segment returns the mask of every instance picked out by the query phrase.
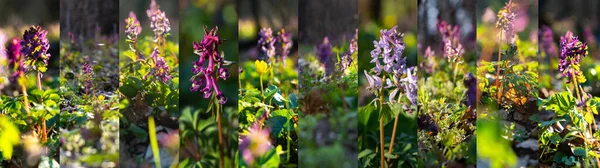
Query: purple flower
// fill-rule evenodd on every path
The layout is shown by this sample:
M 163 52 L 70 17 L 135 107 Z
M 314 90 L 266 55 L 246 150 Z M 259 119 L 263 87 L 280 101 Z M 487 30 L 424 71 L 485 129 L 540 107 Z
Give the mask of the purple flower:
M 199 60 L 194 62 L 194 68 L 193 66 L 192 71 L 195 75 L 189 80 L 192 81 L 191 91 L 198 91 L 202 93 L 205 98 L 210 98 L 214 90 L 217 98 L 220 104 L 224 104 L 228 100 L 221 91 L 216 83 L 216 78 L 220 78 L 226 80 L 229 76 L 227 66 L 226 68 L 224 64 L 225 60 L 223 54 L 218 53 L 218 46 L 223 42 L 217 34 L 218 29 L 214 28 L 209 32 L 205 26 L 204 29 L 204 39 L 200 42 L 193 42 L 193 47 L 197 55 L 199 55 Z M 208 62 L 205 67 L 205 61 L 209 61 Z
M 159 78 L 163 83 L 165 83 L 171 79 L 171 77 L 169 74 L 170 68 L 166 62 L 165 61 L 163 57 L 159 56 L 160 54 L 158 47 L 155 47 L 151 55 L 153 60 L 154 66 L 154 67 L 149 74 L 151 74 L 155 77 Z
M 85 61 L 83 66 L 82 69 L 83 72 L 85 77 L 85 89 L 86 93 L 89 93 L 91 90 L 92 86 L 92 82 L 91 80 L 93 75 L 93 71 L 91 65 L 87 62 L 89 61 Z
M 580 62 L 580 58 L 586 56 L 588 53 L 587 48 L 587 44 L 579 41 L 577 36 L 573 36 L 572 32 L 568 31 L 565 36 L 561 36 L 560 45 L 559 65 L 559 69 L 568 79 L 568 83 L 570 83 L 574 73 L 575 77 L 581 75 L 579 68 L 570 65 L 578 66 L 579 62 Z
M 396 26 L 389 30 L 384 29 L 380 31 L 381 35 L 379 41 L 373 41 L 375 49 L 370 52 L 372 59 L 370 62 L 376 64 L 373 70 L 378 77 L 381 73 L 381 69 L 388 73 L 393 73 L 398 71 L 403 72 L 406 65 L 406 58 L 403 58 L 402 55 L 405 48 L 405 43 L 403 42 L 403 38 L 404 34 L 396 32 Z M 380 58 L 383 63 L 383 68 L 380 62 Z
M 136 43 L 138 38 L 138 35 L 141 33 L 142 29 L 142 28 L 134 12 L 130 11 L 129 16 L 125 21 L 126 23 L 126 29 L 125 33 L 126 33 L 128 39 L 127 41 L 131 43 Z
M 155 41 L 162 37 L 164 38 L 171 29 L 169 19 L 166 17 L 165 12 L 160 10 L 157 6 L 155 1 L 153 0 L 150 5 L 150 9 L 146 10 L 148 16 L 150 20 L 150 26 L 154 33 L 155 34 L 154 39 Z
M 246 135 L 242 135 L 240 140 L 239 150 L 244 161 L 246 165 L 254 165 L 257 159 L 269 151 L 272 147 L 270 140 L 270 133 L 269 129 L 260 129 L 258 122 L 251 127 Z
M 458 43 L 460 39 L 460 30 L 458 26 L 456 25 L 453 26 L 448 24 L 444 21 L 440 21 L 437 25 L 438 30 L 442 36 L 442 41 L 449 41 L 453 43 Z
M 358 33 L 358 29 L 356 29 L 355 34 L 349 45 L 348 51 L 342 56 L 341 61 L 341 72 L 343 72 L 352 64 L 353 60 L 352 61 L 352 56 L 358 49 L 357 39 Z
M 500 10 L 497 15 L 498 19 L 496 23 L 496 27 L 500 29 L 503 34 L 505 35 L 506 39 L 512 39 L 514 36 L 514 22 L 516 18 L 516 14 L 512 11 L 512 8 L 516 5 L 512 3 L 512 0 L 510 0 L 505 7 Z
M 368 90 L 374 93 L 378 93 L 382 86 L 382 79 L 375 75 L 372 75 L 368 74 L 366 70 L 364 71 L 365 77 L 366 77 L 369 84 L 368 88 L 367 86 L 367 90 Z
M 412 105 L 416 105 L 417 103 L 417 94 L 418 82 L 417 73 L 416 75 L 417 68 L 413 67 L 409 67 L 411 68 L 407 68 L 405 73 L 406 75 L 406 77 L 400 80 L 403 82 L 403 83 L 405 90 L 407 98 L 408 98 Z
M 7 52 L 6 53 L 8 57 L 9 64 L 8 64 L 10 69 L 14 71 L 13 72 L 10 78 L 11 83 L 15 83 L 17 81 L 18 77 L 25 73 L 26 69 L 25 68 L 24 60 L 20 53 L 21 49 L 20 43 L 20 39 L 14 38 L 8 44 Z
M 541 47 L 543 52 L 550 56 L 556 56 L 558 51 L 554 43 L 553 37 L 553 33 L 551 29 L 547 26 L 543 25 L 541 29 L 541 35 L 540 33 L 541 39 Z
M 332 46 L 329 41 L 328 37 L 325 37 L 322 44 L 318 45 L 317 46 L 315 49 L 316 54 L 320 62 L 324 65 L 326 65 L 329 61 L 331 59 L 332 51 Z
M 292 46 L 293 46 L 292 35 L 291 33 L 286 33 L 284 28 L 278 34 L 278 42 L 281 44 L 278 46 L 281 46 L 280 51 L 280 60 L 282 61 L 283 65 L 285 65 L 287 56 L 290 54 Z
M 432 49 L 431 51 L 431 47 L 428 46 L 423 56 L 426 61 L 422 61 L 420 64 L 420 67 L 426 70 L 424 71 L 428 73 L 433 73 L 436 62 L 435 61 L 435 53 Z
M 454 62 L 458 60 L 457 59 L 461 58 L 464 52 L 464 50 L 461 44 L 459 43 L 455 46 L 448 40 L 445 41 L 444 50 L 444 55 L 450 62 Z
M 467 98 L 465 104 L 468 107 L 475 108 L 476 104 L 476 99 L 477 93 L 476 89 L 477 83 L 475 76 L 471 73 L 469 73 L 465 75 L 463 82 L 464 85 L 467 89 L 467 95 L 466 93 Z
M 261 49 L 266 55 L 268 59 L 264 59 L 267 60 L 275 60 L 275 58 L 276 50 L 274 44 L 275 46 L 276 39 L 273 37 L 271 28 L 262 28 L 259 34 L 260 37 L 258 41 L 258 45 L 262 48 Z
M 31 29 L 25 31 L 23 35 L 23 39 L 20 43 L 21 47 L 21 52 L 27 59 L 31 61 L 30 65 L 33 65 L 34 69 L 38 70 L 36 62 L 42 62 L 46 66 L 51 55 L 47 53 L 50 46 L 48 40 L 46 36 L 48 31 L 42 30 L 40 26 L 33 26 L 29 28 Z

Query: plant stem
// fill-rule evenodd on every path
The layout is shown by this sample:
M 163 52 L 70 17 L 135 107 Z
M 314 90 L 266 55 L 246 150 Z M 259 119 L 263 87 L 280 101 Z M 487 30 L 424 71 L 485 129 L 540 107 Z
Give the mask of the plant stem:
M 393 149 L 395 136 L 397 127 L 398 120 L 398 116 L 395 117 L 395 118 L 392 134 L 390 145 L 388 152 L 390 154 L 391 154 Z M 401 101 L 401 96 L 399 96 L 397 100 L 397 103 L 400 103 Z M 389 162 L 390 160 L 388 157 L 387 161 Z
M 384 168 L 385 166 L 384 156 L 385 151 L 384 142 L 384 127 L 383 118 L 382 116 L 384 95 L 383 94 L 384 88 L 383 85 L 380 91 L 380 99 L 379 97 L 380 105 L 379 123 L 380 129 L 380 154 L 381 168 Z M 387 76 L 383 75 L 382 80 L 382 82 L 385 82 Z
M 217 117 L 218 131 L 219 145 L 220 157 L 219 159 L 220 163 L 220 167 L 224 167 L 224 157 L 223 140 L 222 133 L 221 116 L 221 105 L 217 105 Z
M 155 122 L 153 116 L 149 116 L 148 119 L 149 136 L 155 162 L 155 166 L 158 168 L 160 168 L 162 167 L 160 159 L 159 149 L 157 140 L 156 135 Z
M 264 91 L 262 79 L 262 75 L 259 75 L 259 79 L 261 88 L 261 95 L 264 101 L 265 98 L 264 95 Z
M 496 79 L 495 84 L 498 89 L 497 94 L 497 98 L 499 103 L 501 97 L 502 91 L 500 83 L 499 75 L 500 73 L 501 57 L 501 53 L 502 41 L 503 33 L 504 32 L 500 31 L 500 42 L 498 46 L 498 54 L 497 69 L 495 77 Z
M 41 142 L 43 143 L 47 141 L 47 137 L 46 122 L 45 116 L 42 116 L 40 120 L 41 120 L 41 133 L 42 137 L 41 138 Z M 37 79 L 36 82 L 38 90 L 42 90 L 41 82 L 41 78 L 42 74 L 40 71 L 37 71 L 36 78 Z M 43 98 L 43 94 L 41 97 L 40 95 L 40 104 L 44 104 Z

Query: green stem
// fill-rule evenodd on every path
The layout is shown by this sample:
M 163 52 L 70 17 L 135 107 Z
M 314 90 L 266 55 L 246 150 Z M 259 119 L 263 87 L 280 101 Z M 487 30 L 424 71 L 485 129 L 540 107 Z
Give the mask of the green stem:
M 380 130 L 380 156 L 381 168 L 384 168 L 385 166 L 385 161 L 384 157 L 385 153 L 384 140 L 384 128 L 383 117 L 382 117 L 384 94 L 383 96 L 384 89 L 383 85 L 380 91 L 380 100 L 379 98 L 380 104 L 379 122 Z M 382 77 L 382 82 L 385 82 L 386 78 L 386 77 L 384 74 Z
M 262 81 L 262 75 L 259 75 L 260 84 L 261 88 L 261 93 L 263 100 L 265 99 L 264 94 L 263 81 L 262 83 L 263 79 Z
M 221 108 L 222 108 L 220 104 L 218 105 L 217 106 L 217 117 L 218 131 L 219 145 L 220 157 L 219 159 L 220 163 L 220 167 L 224 167 L 224 149 L 223 145 L 224 145 L 222 133 L 221 116 Z
M 156 136 L 155 123 L 153 116 L 149 116 L 148 121 L 149 133 L 151 146 L 153 153 L 155 162 L 155 166 L 158 168 L 160 168 L 162 167 L 160 159 L 159 150 L 158 144 Z

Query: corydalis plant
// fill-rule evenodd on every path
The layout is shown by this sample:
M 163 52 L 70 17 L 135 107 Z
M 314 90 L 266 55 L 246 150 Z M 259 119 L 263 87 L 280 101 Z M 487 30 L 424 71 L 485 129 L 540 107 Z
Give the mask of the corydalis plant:
M 552 56 L 556 56 L 558 51 L 554 43 L 553 34 L 552 30 L 547 26 L 542 26 L 540 33 L 541 41 L 542 51 L 548 55 Z
M 126 31 L 125 31 L 127 38 L 127 42 L 131 43 L 130 44 L 130 49 L 135 52 L 137 52 L 137 45 L 138 37 L 142 30 L 142 28 L 139 21 L 134 13 L 130 11 L 129 16 L 125 21 L 126 23 Z
M 156 4 L 157 3 L 153 0 L 150 5 L 150 9 L 146 10 L 148 16 L 150 20 L 150 28 L 153 30 L 154 34 L 154 39 L 156 43 L 158 40 L 166 37 L 171 29 L 170 26 L 170 22 L 168 18 L 166 17 L 165 12 L 160 10 Z
M 277 37 L 280 48 L 280 60 L 284 66 L 286 63 L 286 59 L 289 55 L 291 51 L 292 45 L 293 47 L 292 34 L 290 33 L 286 33 L 284 28 L 278 32 L 278 36 Z
M 334 67 L 328 66 L 328 64 L 331 59 L 332 53 L 332 46 L 330 42 L 329 41 L 328 37 L 326 37 L 323 39 L 323 43 L 316 46 L 315 50 L 318 60 L 322 63 L 320 64 L 324 67 L 326 74 L 327 75 L 332 74 L 330 73 L 334 71 L 333 68 Z
M 499 37 L 505 36 L 505 39 L 511 39 L 511 42 L 514 42 L 514 22 L 516 18 L 516 14 L 513 11 L 514 6 L 515 8 L 515 4 L 510 0 L 506 5 L 506 6 L 499 11 L 497 15 L 498 21 L 497 19 L 496 26 L 500 31 Z
M 350 44 L 349 45 L 348 51 L 344 53 L 344 54 L 341 58 L 340 69 L 342 73 L 351 65 L 353 61 L 352 59 L 352 55 L 358 50 L 358 46 L 357 42 L 358 38 L 358 29 L 356 29 L 355 32 L 354 36 L 351 40 Z
M 276 40 L 273 36 L 273 33 L 271 28 L 262 28 L 259 34 L 260 37 L 258 41 L 258 45 L 262 48 L 261 49 L 266 55 L 268 59 L 263 59 L 266 60 L 275 60 L 276 51 L 275 44 Z
M 218 78 L 225 80 L 228 78 L 227 69 L 225 62 L 224 55 L 218 51 L 218 46 L 224 42 L 217 34 L 218 28 L 214 28 L 209 31 L 204 26 L 204 39 L 198 43 L 193 41 L 193 45 L 195 53 L 200 56 L 198 61 L 195 61 L 192 71 L 195 75 L 189 80 L 192 81 L 191 91 L 200 91 L 204 96 L 204 98 L 209 98 L 212 94 L 214 92 L 220 104 L 225 104 L 227 99 L 219 88 L 216 82 Z M 206 60 L 209 62 L 205 65 Z
M 9 79 L 11 83 L 15 83 L 20 76 L 24 74 L 26 70 L 25 67 L 24 60 L 20 53 L 21 48 L 20 45 L 20 40 L 16 38 L 14 38 L 8 43 L 7 54 L 9 63 L 8 65 L 9 67 L 13 72 Z
M 146 75 L 152 75 L 157 78 L 164 83 L 166 83 L 172 78 L 169 74 L 170 68 L 166 62 L 163 57 L 159 56 L 160 54 L 160 50 L 159 52 L 158 47 L 155 47 L 151 55 L 153 60 L 154 68 Z
M 87 95 L 88 94 L 91 92 L 92 86 L 92 81 L 93 73 L 94 75 L 91 65 L 87 62 L 89 62 L 89 60 L 84 62 L 82 69 L 83 76 L 85 77 L 85 84 L 84 88 Z
M 23 39 L 20 43 L 21 47 L 21 52 L 27 59 L 29 63 L 33 68 L 34 70 L 38 71 L 45 72 L 49 59 L 51 55 L 47 53 L 50 46 L 48 40 L 46 36 L 48 32 L 44 30 L 39 26 L 33 26 L 26 30 L 23 35 Z
M 581 57 L 585 57 L 588 53 L 587 48 L 588 50 L 587 44 L 580 41 L 577 36 L 573 36 L 572 32 L 568 31 L 565 36 L 561 36 L 560 43 L 559 67 L 559 71 L 568 79 L 567 83 L 572 82 L 572 79 L 576 79 L 580 83 L 586 80 L 579 68 L 579 64 Z

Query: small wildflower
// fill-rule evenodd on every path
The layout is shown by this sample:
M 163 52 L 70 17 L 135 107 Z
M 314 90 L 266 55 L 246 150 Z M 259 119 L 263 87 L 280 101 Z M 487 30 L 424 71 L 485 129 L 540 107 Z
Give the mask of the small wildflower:
M 348 51 L 342 56 L 341 61 L 341 72 L 343 72 L 352 64 L 353 60 L 352 61 L 352 56 L 358 49 L 357 39 L 358 33 L 357 28 L 353 39 L 351 39 L 351 42 L 350 42 Z
M 89 61 L 85 61 L 82 68 L 82 71 L 85 77 L 85 89 L 86 93 L 89 93 L 91 91 L 92 87 L 92 79 L 91 81 L 93 74 L 94 74 L 91 66 L 88 62 Z
M 421 68 L 425 69 L 425 72 L 429 73 L 433 73 L 434 67 L 436 66 L 435 57 L 435 51 L 432 50 L 431 47 L 428 46 L 423 55 L 423 56 L 425 60 L 426 61 L 422 61 L 420 65 Z
M 168 18 L 166 16 L 165 12 L 160 10 L 156 4 L 157 3 L 153 0 L 151 3 L 150 7 L 151 8 L 146 11 L 148 16 L 150 20 L 150 27 L 153 31 L 155 36 L 154 35 L 154 40 L 156 41 L 160 38 L 164 38 L 171 29 L 170 26 L 170 22 Z
M 138 38 L 138 35 L 141 33 L 142 29 L 141 25 L 136 16 L 132 11 L 130 11 L 129 16 L 125 21 L 126 23 L 126 30 L 125 32 L 127 37 L 127 41 L 131 43 L 136 43 Z
M 287 57 L 290 54 L 292 46 L 293 46 L 292 35 L 291 33 L 286 33 L 284 28 L 278 34 L 278 42 L 279 42 L 281 47 L 280 50 L 280 59 L 283 64 L 284 65 L 285 65 Z
M 269 70 L 270 69 L 269 65 L 265 62 L 261 60 L 256 60 L 255 62 L 255 66 L 258 74 L 261 75 L 262 75 L 266 74 Z
M 541 45 L 542 51 L 551 56 L 556 56 L 558 51 L 554 43 L 553 34 L 552 30 L 547 26 L 543 25 L 540 32 L 541 34 Z
M 513 39 L 514 37 L 514 22 L 516 18 L 516 14 L 513 12 L 513 8 L 516 5 L 512 3 L 512 0 L 510 0 L 505 7 L 500 10 L 497 15 L 498 20 L 496 22 L 496 27 L 500 29 L 503 34 L 505 35 L 506 39 Z
M 264 59 L 270 61 L 272 60 L 275 60 L 276 50 L 274 44 L 275 46 L 276 39 L 273 37 L 271 28 L 262 28 L 260 32 L 259 33 L 260 39 L 258 40 L 258 44 L 261 48 L 261 49 L 266 55 L 268 59 Z
M 192 81 L 191 91 L 197 91 L 201 92 L 204 96 L 204 98 L 209 98 L 212 94 L 214 89 L 216 96 L 220 104 L 225 104 L 228 99 L 224 95 L 221 91 L 216 83 L 216 79 L 217 77 L 225 80 L 229 77 L 228 70 L 224 63 L 225 62 L 224 55 L 218 52 L 218 46 L 223 42 L 217 34 L 217 28 L 213 28 L 209 32 L 205 26 L 204 31 L 204 39 L 200 42 L 193 42 L 194 53 L 199 55 L 199 60 L 194 62 L 194 68 L 193 66 L 192 71 L 195 75 L 189 80 Z M 205 67 L 205 61 L 208 61 L 207 65 Z M 215 69 L 217 73 L 215 77 Z
M 389 30 L 384 29 L 380 31 L 381 35 L 379 41 L 373 41 L 375 49 L 370 52 L 372 60 L 370 62 L 376 64 L 373 70 L 378 77 L 381 73 L 381 69 L 388 73 L 399 72 L 403 72 L 406 65 L 406 58 L 402 57 L 405 47 L 405 43 L 403 42 L 403 38 L 404 34 L 396 32 L 396 26 L 395 26 Z M 383 67 L 380 63 L 380 59 L 383 61 Z
M 568 83 L 570 83 L 574 75 L 578 80 L 581 79 L 582 72 L 579 69 L 579 64 L 581 57 L 585 57 L 588 53 L 588 49 L 587 44 L 580 41 L 577 36 L 573 36 L 572 32 L 568 31 L 565 35 L 561 37 L 560 44 L 559 66 L 559 70 L 568 78 Z
M 20 52 L 21 51 L 20 40 L 16 38 L 13 38 L 8 44 L 7 53 L 9 66 L 8 66 L 13 72 L 9 79 L 11 83 L 15 83 L 17 81 L 18 77 L 25 73 L 26 69 L 25 68 L 24 60 Z
M 371 75 L 365 70 L 364 72 L 365 76 L 366 77 L 369 84 L 368 88 L 366 89 L 374 93 L 378 93 L 382 86 L 382 79 L 377 76 Z
M 30 65 L 33 65 L 34 69 L 39 70 L 37 66 L 38 66 L 37 62 L 43 62 L 43 65 L 46 66 L 51 55 L 47 53 L 50 46 L 48 40 L 46 36 L 48 32 L 44 30 L 39 26 L 33 26 L 29 28 L 31 29 L 25 31 L 23 35 L 23 39 L 20 43 L 21 47 L 21 52 L 27 59 L 31 61 Z
M 151 71 L 153 76 L 157 77 L 158 78 L 164 83 L 165 83 L 171 79 L 171 77 L 169 74 L 170 68 L 166 62 L 165 61 L 163 57 L 159 56 L 160 52 L 159 53 L 158 47 L 155 47 L 151 55 L 154 63 L 154 69 Z

